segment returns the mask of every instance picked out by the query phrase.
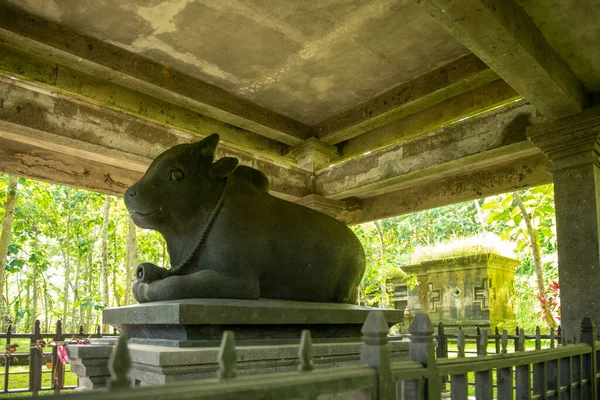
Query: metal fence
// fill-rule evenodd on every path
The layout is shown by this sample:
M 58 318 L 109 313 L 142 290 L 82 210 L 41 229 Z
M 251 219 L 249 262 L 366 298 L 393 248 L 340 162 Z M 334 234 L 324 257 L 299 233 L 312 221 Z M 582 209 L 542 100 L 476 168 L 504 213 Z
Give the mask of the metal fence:
M 464 335 L 457 335 L 458 358 L 436 359 L 433 327 L 426 313 L 417 315 L 410 326 L 410 361 L 392 363 L 387 325 L 382 313 L 375 311 L 370 313 L 362 328 L 363 342 L 361 347 L 360 364 L 354 367 L 339 367 L 324 369 L 313 369 L 310 333 L 304 330 L 299 350 L 298 372 L 292 372 L 236 377 L 236 353 L 233 332 L 225 332 L 219 354 L 219 378 L 159 386 L 131 388 L 128 373 L 131 364 L 125 338 L 120 338 L 108 365 L 112 376 L 109 390 L 54 396 L 49 399 L 113 400 L 130 399 L 159 400 L 208 399 L 315 399 L 322 395 L 354 391 L 357 399 L 421 399 L 436 400 L 441 398 L 445 385 L 453 399 L 465 399 L 472 397 L 479 399 L 598 399 L 598 375 L 597 355 L 600 343 L 591 319 L 585 318 L 581 325 L 580 343 L 563 343 L 553 348 L 526 351 L 520 344 L 514 353 L 508 353 L 508 334 L 504 330 L 500 335 L 499 354 L 487 355 L 488 334 L 483 331 L 478 339 L 482 354 L 476 357 L 464 357 Z M 519 331 L 518 343 L 525 343 L 525 334 Z M 469 376 L 473 376 L 474 388 L 469 388 Z M 448 376 L 449 380 L 445 383 L 443 378 Z
M 6 333 L 0 334 L 0 340 L 5 339 L 5 353 L 0 356 L 3 372 L 0 372 L 0 376 L 3 380 L 3 389 L 0 393 L 21 393 L 30 392 L 35 395 L 42 391 L 53 391 L 58 394 L 63 390 L 73 389 L 77 386 L 64 386 L 65 369 L 63 364 L 59 361 L 57 345 L 71 338 L 78 338 L 82 339 L 102 337 L 100 326 L 96 326 L 96 332 L 92 334 L 85 333 L 82 326 L 77 333 L 63 333 L 61 320 L 56 322 L 54 333 L 41 333 L 40 321 L 36 319 L 32 333 L 12 333 L 12 326 L 8 326 Z M 10 388 L 10 375 L 28 375 L 28 387 Z M 20 358 L 28 358 L 28 371 L 11 371 L 11 363 Z M 43 374 L 52 374 L 51 386 L 42 386 L 42 380 Z M 23 339 L 28 340 L 27 352 L 20 351 L 19 347 L 15 340 L 21 341 Z M 44 369 L 45 361 L 49 357 L 50 368 Z

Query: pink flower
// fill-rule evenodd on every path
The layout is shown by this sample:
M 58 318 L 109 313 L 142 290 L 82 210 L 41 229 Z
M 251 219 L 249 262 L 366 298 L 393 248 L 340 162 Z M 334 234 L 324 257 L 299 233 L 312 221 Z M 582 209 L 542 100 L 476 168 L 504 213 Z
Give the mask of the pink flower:
M 61 363 L 63 364 L 67 364 L 68 362 L 68 354 L 65 346 L 57 346 L 57 351 L 58 357 Z

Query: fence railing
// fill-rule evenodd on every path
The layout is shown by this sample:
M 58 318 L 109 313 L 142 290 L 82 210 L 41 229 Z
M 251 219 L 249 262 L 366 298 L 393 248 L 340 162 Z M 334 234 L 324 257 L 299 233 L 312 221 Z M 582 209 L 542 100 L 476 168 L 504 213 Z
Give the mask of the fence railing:
M 542 334 L 539 325 L 536 329 L 535 334 L 531 335 L 526 335 L 523 329 L 517 327 L 514 334 L 508 334 L 506 330 L 501 331 L 496 327 L 493 334 L 490 330 L 476 328 L 476 334 L 467 334 L 459 327 L 457 333 L 454 334 L 446 333 L 443 323 L 439 322 L 436 335 L 437 345 L 436 354 L 438 358 L 447 358 L 452 355 L 456 354 L 460 351 L 462 356 L 469 355 L 482 355 L 490 353 L 488 348 L 493 347 L 493 354 L 500 354 L 502 349 L 507 352 L 509 348 L 513 351 L 524 351 L 527 342 L 534 345 L 535 349 L 539 350 L 543 348 L 553 348 L 562 343 L 566 338 L 560 326 L 555 330 L 550 328 L 548 334 Z M 470 351 L 467 347 L 467 343 L 475 343 L 475 349 Z M 487 341 L 484 347 L 482 338 L 485 334 Z M 574 340 L 579 332 L 574 332 L 574 336 L 570 339 Z
M 137 399 L 149 400 L 192 399 L 265 399 L 269 398 L 302 399 L 314 399 L 322 395 L 354 391 L 357 399 L 421 399 L 436 400 L 441 398 L 445 384 L 453 399 L 465 400 L 473 396 L 478 399 L 564 399 L 595 399 L 598 395 L 598 345 L 595 329 L 590 318 L 585 318 L 581 325 L 580 343 L 563 343 L 554 348 L 525 351 L 521 344 L 513 354 L 508 352 L 508 334 L 504 330 L 500 335 L 500 354 L 487 355 L 488 334 L 482 331 L 478 342 L 482 354 L 476 357 L 464 357 L 464 335 L 457 334 L 458 358 L 436 359 L 433 327 L 426 313 L 417 315 L 410 327 L 410 361 L 392 363 L 387 323 L 381 311 L 372 311 L 362 327 L 363 341 L 360 354 L 360 365 L 353 367 L 339 367 L 324 369 L 312 369 L 312 345 L 309 331 L 303 331 L 299 352 L 298 372 L 292 372 L 236 377 L 236 353 L 233 332 L 225 332 L 220 349 L 218 378 L 159 386 L 131 388 L 128 373 L 131 364 L 125 338 L 121 337 L 108 364 L 112 377 L 108 391 L 97 391 L 52 397 L 57 399 L 106 400 Z M 525 332 L 519 332 L 519 343 L 524 343 Z M 468 387 L 472 375 L 474 387 Z M 450 377 L 448 382 L 443 381 L 446 376 Z
M 76 388 L 76 386 L 65 386 L 65 369 L 63 364 L 59 361 L 57 344 L 71 338 L 98 338 L 102 337 L 100 326 L 97 326 L 95 333 L 85 333 L 82 326 L 77 333 L 63 333 L 61 320 L 57 321 L 53 333 L 41 333 L 40 321 L 36 319 L 32 333 L 14 333 L 10 324 L 6 333 L 0 333 L 0 341 L 5 340 L 5 353 L 0 356 L 1 363 L 0 376 L 3 382 L 3 388 L 0 393 L 21 393 L 30 392 L 35 395 L 42 391 L 52 391 L 57 394 L 62 391 Z M 28 387 L 10 388 L 10 376 L 28 375 Z M 18 358 L 28 358 L 28 371 L 11 371 L 11 361 Z M 50 381 L 50 386 L 42 386 L 42 380 L 43 374 L 52 374 Z M 23 339 L 29 342 L 25 353 L 21 347 Z M 45 359 L 50 356 L 50 368 L 44 369 Z

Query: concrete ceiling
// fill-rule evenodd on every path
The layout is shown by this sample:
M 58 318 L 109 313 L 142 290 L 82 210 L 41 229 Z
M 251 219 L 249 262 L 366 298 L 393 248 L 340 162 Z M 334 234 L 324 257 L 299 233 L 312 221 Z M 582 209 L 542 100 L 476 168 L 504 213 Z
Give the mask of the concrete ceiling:
M 568 66 L 589 91 L 600 91 L 600 2 L 596 0 L 518 0 L 518 4 L 525 10 L 539 30 Z
M 128 1 L 102 0 L 9 0 L 14 4 L 44 18 L 116 45 L 224 89 L 236 95 L 308 125 L 314 125 L 364 102 L 397 85 L 404 83 L 469 53 L 467 49 L 454 39 L 412 0 L 335 0 L 317 1 L 244 0 L 222 1 L 198 0 L 144 0 Z
M 585 114 L 597 119 L 600 109 L 600 67 L 600 9 L 593 0 L 225 0 L 0 0 L 0 171 L 119 195 L 143 173 L 153 158 L 172 144 L 192 141 L 216 131 L 222 136 L 219 157 L 231 156 L 268 174 L 273 194 L 321 210 L 352 224 L 550 182 L 547 158 L 525 138 L 529 125 Z

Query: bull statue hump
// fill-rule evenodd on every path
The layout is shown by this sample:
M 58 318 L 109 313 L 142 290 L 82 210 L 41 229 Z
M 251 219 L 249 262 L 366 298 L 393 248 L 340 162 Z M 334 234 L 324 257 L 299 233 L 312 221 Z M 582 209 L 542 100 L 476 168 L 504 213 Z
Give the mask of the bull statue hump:
M 350 229 L 338 220 L 308 208 L 279 199 L 269 194 L 269 181 L 261 171 L 245 166 L 239 166 L 236 158 L 225 157 L 213 162 L 219 139 L 216 133 L 196 143 L 178 145 L 164 152 L 155 159 L 143 177 L 126 191 L 124 199 L 134 223 L 140 227 L 156 230 L 164 236 L 172 265 L 168 270 L 149 263 L 140 264 L 136 270 L 137 280 L 133 286 L 133 294 L 139 303 L 167 300 L 198 298 L 218 298 L 249 299 L 266 298 L 302 301 L 352 303 L 356 301 L 357 289 L 365 268 L 365 255 L 360 242 Z

